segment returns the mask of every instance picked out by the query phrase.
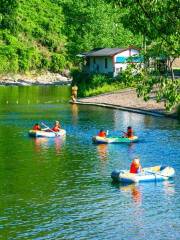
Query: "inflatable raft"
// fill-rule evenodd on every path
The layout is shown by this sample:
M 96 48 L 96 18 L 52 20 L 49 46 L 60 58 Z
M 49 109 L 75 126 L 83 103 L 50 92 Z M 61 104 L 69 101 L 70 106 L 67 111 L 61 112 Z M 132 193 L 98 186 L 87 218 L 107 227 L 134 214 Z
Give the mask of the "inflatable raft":
M 98 143 L 96 144 L 105 143 L 127 143 L 136 142 L 138 141 L 138 137 L 136 136 L 130 137 L 132 138 L 122 137 L 104 137 L 94 136 L 92 139 L 93 143 Z
M 34 137 L 45 137 L 49 138 L 58 137 L 62 137 L 66 135 L 66 131 L 64 129 L 60 129 L 60 131 L 58 132 L 49 131 L 45 131 L 41 130 L 43 131 L 35 130 L 29 130 L 29 136 Z
M 114 181 L 128 183 L 148 182 L 151 181 L 160 181 L 167 180 L 175 176 L 175 171 L 172 167 L 166 166 L 153 166 L 155 167 L 143 168 L 141 173 L 134 174 L 129 172 L 129 170 L 114 170 L 111 174 L 111 176 Z

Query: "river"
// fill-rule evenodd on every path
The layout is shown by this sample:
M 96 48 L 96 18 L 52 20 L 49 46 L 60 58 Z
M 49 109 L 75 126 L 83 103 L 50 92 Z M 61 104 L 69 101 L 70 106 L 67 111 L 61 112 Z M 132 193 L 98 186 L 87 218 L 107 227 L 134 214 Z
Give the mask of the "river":
M 138 239 L 159 240 L 180 239 L 180 234 L 180 149 L 180 125 L 177 120 L 160 117 L 155 117 L 98 107 L 74 105 L 69 104 L 70 92 L 69 87 L 35 86 L 31 87 L 0 87 L 0 197 L 0 239 L 39 239 L 94 240 L 98 239 L 131 240 Z M 131 161 L 134 156 L 140 156 L 142 166 L 146 167 L 160 164 L 172 166 L 176 171 L 176 176 L 174 180 L 156 183 L 147 183 L 125 186 L 112 183 L 110 175 L 113 169 L 128 169 Z M 138 143 L 131 144 L 93 145 L 91 139 L 101 128 L 107 129 L 111 134 L 121 134 L 119 130 L 125 130 L 128 125 L 132 125 L 140 139 Z M 54 120 L 59 120 L 63 128 L 67 130 L 67 139 L 34 139 L 28 137 L 28 131 L 34 123 L 44 121 L 49 127 L 53 125 Z

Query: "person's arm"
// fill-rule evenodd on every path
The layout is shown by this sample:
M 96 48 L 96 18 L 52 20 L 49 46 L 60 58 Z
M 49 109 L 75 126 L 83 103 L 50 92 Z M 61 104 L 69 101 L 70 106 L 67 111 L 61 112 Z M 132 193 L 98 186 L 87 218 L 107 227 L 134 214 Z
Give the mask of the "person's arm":
M 137 173 L 139 173 L 143 170 L 142 169 L 141 165 L 140 165 L 137 170 Z

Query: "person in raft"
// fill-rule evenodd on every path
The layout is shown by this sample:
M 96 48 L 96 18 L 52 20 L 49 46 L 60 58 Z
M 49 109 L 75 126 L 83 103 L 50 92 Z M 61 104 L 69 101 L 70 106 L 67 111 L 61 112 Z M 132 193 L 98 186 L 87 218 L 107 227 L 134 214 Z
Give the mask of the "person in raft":
M 142 169 L 139 158 L 134 158 L 131 164 L 130 169 L 130 173 L 136 174 L 141 172 L 142 170 Z
M 32 129 L 35 130 L 39 130 L 40 132 L 41 128 L 40 126 L 37 122 L 33 127 Z
M 127 131 L 128 132 L 124 133 L 124 137 L 128 138 L 132 138 L 134 136 L 132 127 L 130 126 L 127 127 Z
M 99 137 L 104 137 L 105 138 L 107 134 L 106 133 L 103 129 L 101 129 L 98 134 Z
M 59 132 L 61 127 L 59 121 L 55 121 L 55 123 L 52 129 L 54 132 Z

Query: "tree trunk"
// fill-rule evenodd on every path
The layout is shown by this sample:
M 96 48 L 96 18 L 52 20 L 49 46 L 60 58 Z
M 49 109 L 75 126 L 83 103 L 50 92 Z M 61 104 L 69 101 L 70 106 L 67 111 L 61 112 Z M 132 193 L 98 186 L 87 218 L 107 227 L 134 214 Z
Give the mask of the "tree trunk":
M 173 68 L 172 66 L 175 59 L 175 58 L 171 59 L 170 60 L 170 64 L 169 68 L 170 66 L 171 79 L 174 81 L 175 78 Z

